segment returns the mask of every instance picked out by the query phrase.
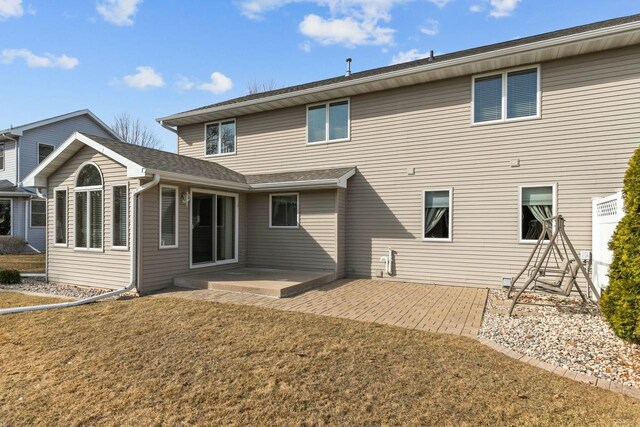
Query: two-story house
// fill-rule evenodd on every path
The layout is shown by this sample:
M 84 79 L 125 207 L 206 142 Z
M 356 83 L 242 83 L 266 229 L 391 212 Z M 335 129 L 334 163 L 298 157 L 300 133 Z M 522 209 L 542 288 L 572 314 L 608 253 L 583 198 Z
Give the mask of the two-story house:
M 144 293 L 170 285 L 178 275 L 250 267 L 329 271 L 336 277 L 383 277 L 397 280 L 454 285 L 499 286 L 501 277 L 514 275 L 524 265 L 545 217 L 558 213 L 565 217 L 567 231 L 577 249 L 591 249 L 591 199 L 618 191 L 630 156 L 640 142 L 640 14 L 351 74 L 234 99 L 161 118 L 159 123 L 178 132 L 177 154 L 141 148 L 82 133 L 75 134 L 28 176 L 26 184 L 47 190 L 49 205 L 48 274 L 51 281 L 118 288 L 129 285 Z
M 40 252 L 46 250 L 45 234 L 46 218 L 46 200 L 38 195 L 34 188 L 23 187 L 22 180 L 42 162 L 75 131 L 87 132 L 105 137 L 118 139 L 117 135 L 104 123 L 89 110 L 81 110 L 23 125 L 0 130 L 0 240 L 4 237 L 17 237 L 25 240 L 26 250 Z

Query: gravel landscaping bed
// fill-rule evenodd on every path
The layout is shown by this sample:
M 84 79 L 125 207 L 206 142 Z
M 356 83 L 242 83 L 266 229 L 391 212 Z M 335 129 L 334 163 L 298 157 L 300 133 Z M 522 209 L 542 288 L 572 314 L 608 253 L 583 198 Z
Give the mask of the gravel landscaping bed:
M 600 314 L 599 308 L 594 304 L 583 306 L 579 297 L 566 298 L 536 294 L 523 295 L 520 300 L 555 305 L 551 307 L 517 305 L 513 317 L 507 315 L 510 302 L 504 290 L 490 290 L 486 310 L 479 336 L 491 340 L 520 353 L 571 370 L 618 382 L 635 387 L 640 387 L 640 347 L 624 342 L 615 336 Z
M 21 283 L 12 285 L 0 284 L 0 289 L 10 291 L 30 292 L 35 293 L 69 297 L 71 298 L 82 299 L 103 294 L 109 291 L 104 289 L 96 288 L 82 287 L 67 285 L 48 283 L 42 280 L 37 279 L 23 278 Z M 129 293 L 124 295 L 130 297 Z

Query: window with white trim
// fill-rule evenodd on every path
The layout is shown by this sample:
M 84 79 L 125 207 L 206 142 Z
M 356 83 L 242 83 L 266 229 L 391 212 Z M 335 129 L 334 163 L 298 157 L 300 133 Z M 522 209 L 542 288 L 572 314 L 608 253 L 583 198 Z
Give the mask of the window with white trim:
M 4 143 L 0 143 L 0 170 L 4 170 L 5 168 L 5 145 Z
M 230 120 L 205 124 L 205 156 L 215 156 L 229 154 L 234 154 L 236 150 L 236 120 Z
M 12 199 L 0 199 L 0 236 L 12 236 L 12 222 L 11 218 L 12 212 Z
M 127 233 L 128 215 L 128 187 L 125 183 L 124 185 L 112 185 L 112 247 L 117 248 L 126 248 L 128 245 Z
M 160 248 L 174 248 L 178 247 L 178 239 L 177 235 L 178 225 L 178 188 L 173 186 L 166 186 L 164 185 L 160 187 Z
M 53 145 L 38 143 L 38 164 L 39 164 L 43 161 L 53 152 L 55 148 Z
M 102 175 L 98 167 L 92 163 L 87 163 L 80 168 L 77 174 L 74 191 L 75 199 L 75 249 L 100 250 L 103 246 L 103 184 Z
M 307 143 L 320 143 L 344 141 L 349 139 L 350 111 L 349 100 L 341 100 L 315 105 L 311 105 L 307 107 Z
M 298 228 L 299 224 L 299 193 L 287 193 L 285 194 L 270 194 L 270 220 L 269 224 L 270 228 Z
M 54 210 L 55 210 L 54 219 L 54 232 L 55 244 L 66 245 L 67 243 L 67 192 L 65 188 L 64 190 L 54 190 L 54 201 L 55 205 Z
M 423 240 L 441 240 L 450 241 L 452 238 L 452 189 L 435 189 L 433 190 L 425 190 L 423 196 L 423 205 L 424 209 L 423 216 Z
M 498 73 L 473 77 L 472 123 L 487 123 L 540 117 L 540 68 L 536 66 L 514 70 L 508 70 Z
M 540 236 L 543 230 L 543 220 L 550 217 L 554 216 L 556 209 L 555 193 L 553 185 L 543 185 L 539 186 L 521 186 L 520 191 L 520 241 L 536 241 Z
M 46 204 L 45 200 L 32 199 L 30 205 L 31 205 L 30 220 L 30 225 L 32 228 L 37 227 L 46 227 Z

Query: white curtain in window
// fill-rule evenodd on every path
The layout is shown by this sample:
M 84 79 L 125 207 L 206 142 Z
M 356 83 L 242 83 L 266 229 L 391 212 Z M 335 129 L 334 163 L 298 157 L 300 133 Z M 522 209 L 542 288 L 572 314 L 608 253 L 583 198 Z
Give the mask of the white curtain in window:
M 427 236 L 430 231 L 437 225 L 444 215 L 447 212 L 448 208 L 426 208 L 425 231 L 425 236 Z

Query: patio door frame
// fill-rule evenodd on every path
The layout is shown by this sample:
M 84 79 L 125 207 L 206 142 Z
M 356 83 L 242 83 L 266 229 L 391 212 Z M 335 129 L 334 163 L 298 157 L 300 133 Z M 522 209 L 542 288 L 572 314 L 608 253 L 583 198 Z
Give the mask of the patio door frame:
M 189 206 L 188 210 L 189 220 L 189 261 L 190 269 L 194 269 L 207 267 L 218 266 L 228 264 L 238 263 L 238 257 L 239 249 L 238 245 L 239 239 L 239 194 L 213 190 L 209 189 L 195 188 L 191 187 L 189 193 Z M 213 242 L 213 262 L 201 263 L 193 264 L 193 193 L 194 193 L 209 194 L 213 196 L 213 227 L 214 231 Z M 233 197 L 235 201 L 234 207 L 235 211 L 234 238 L 234 258 L 228 260 L 216 261 L 217 255 L 217 196 Z

